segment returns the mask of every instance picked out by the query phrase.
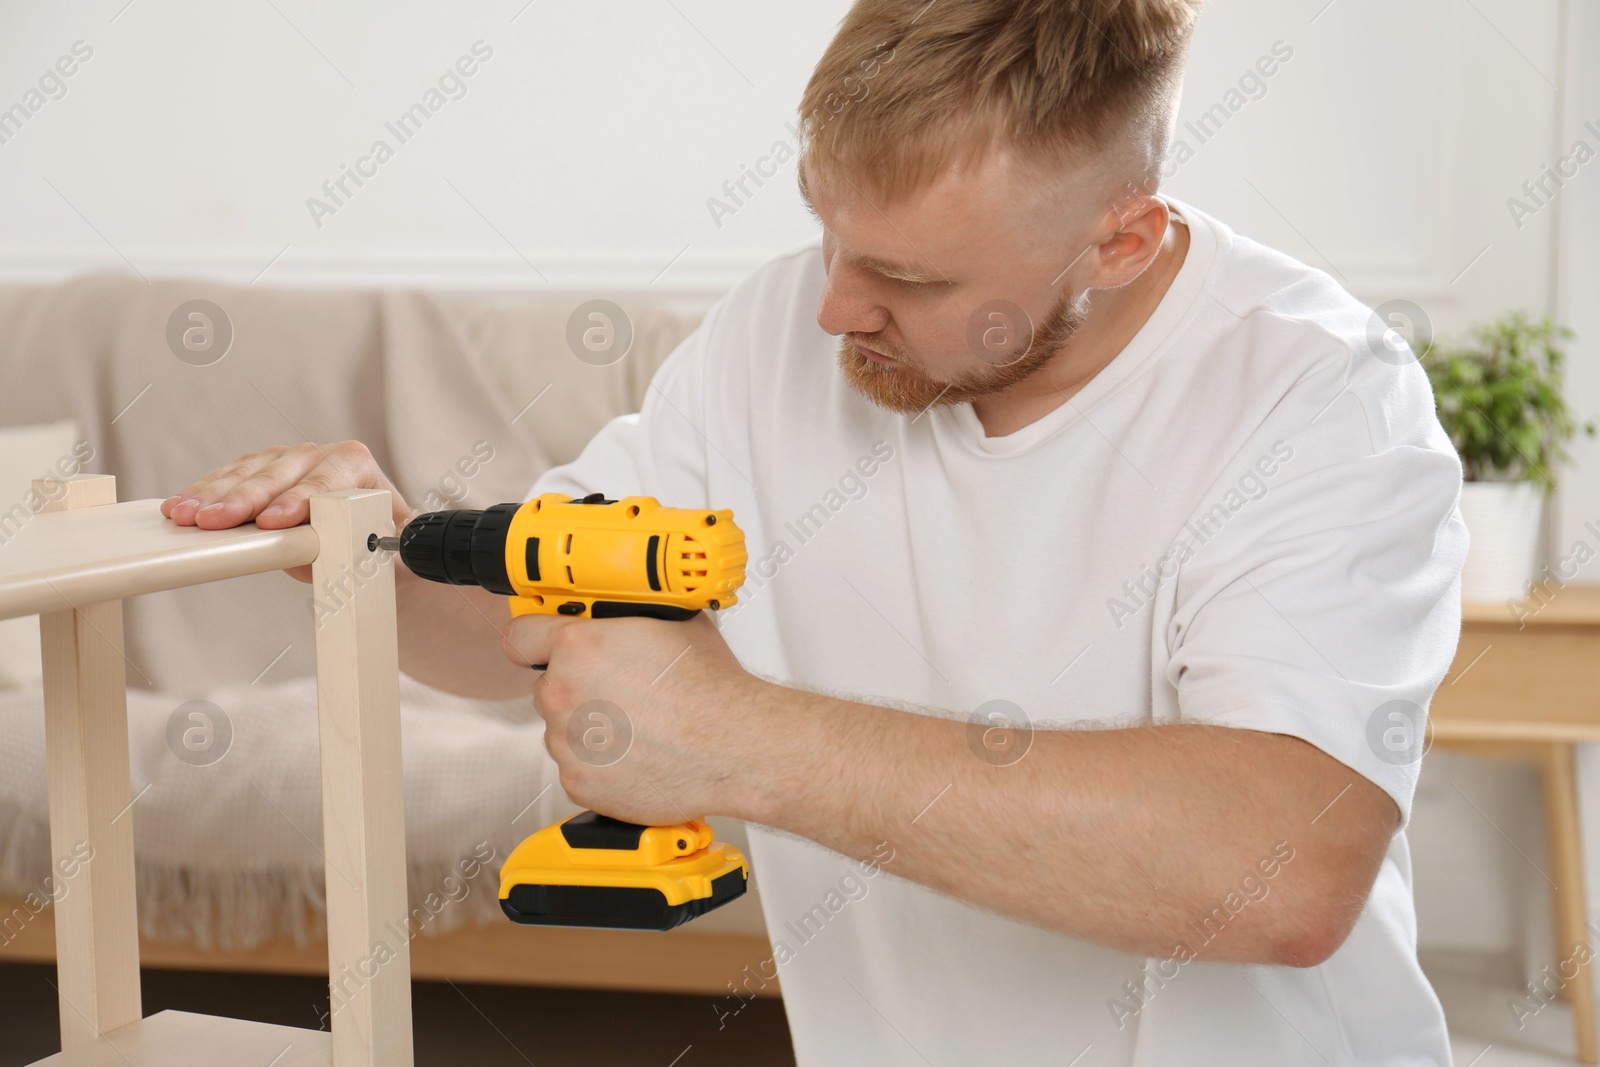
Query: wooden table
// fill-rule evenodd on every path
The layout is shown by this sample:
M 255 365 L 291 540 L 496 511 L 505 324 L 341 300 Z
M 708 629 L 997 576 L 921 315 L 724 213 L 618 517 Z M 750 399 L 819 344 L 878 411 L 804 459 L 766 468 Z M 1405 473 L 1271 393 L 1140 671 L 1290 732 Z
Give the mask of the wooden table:
M 1586 958 L 1577 946 L 1590 945 L 1574 746 L 1600 740 L 1600 585 L 1572 585 L 1547 589 L 1521 604 L 1465 604 L 1461 637 L 1452 669 L 1436 693 L 1429 712 L 1433 742 L 1464 753 L 1533 763 L 1541 772 L 1555 921 L 1553 969 L 1565 960 Z M 1586 1064 L 1600 1062 L 1597 1043 L 1594 970 L 1600 960 L 1579 967 L 1560 994 L 1572 1004 L 1578 1058 Z
M 248 525 L 221 532 L 176 526 L 160 514 L 158 500 L 116 503 L 113 477 L 84 475 L 32 483 L 42 507 L 0 549 L 0 618 L 39 615 L 41 628 L 52 871 L 65 885 L 54 906 L 61 1050 L 35 1067 L 182 1067 L 226 1063 L 305 1067 L 408 1067 L 413 1062 L 408 939 L 393 936 L 407 922 L 394 579 L 392 567 L 377 564 L 368 538 L 393 534 L 391 499 L 387 491 L 349 490 L 312 497 L 310 525 L 270 532 Z M 131 596 L 310 563 L 326 608 L 315 619 L 324 855 L 339 877 L 326 877 L 329 973 L 342 1001 L 327 1033 L 168 1011 L 144 1019 L 141 1007 L 131 805 L 121 600 Z

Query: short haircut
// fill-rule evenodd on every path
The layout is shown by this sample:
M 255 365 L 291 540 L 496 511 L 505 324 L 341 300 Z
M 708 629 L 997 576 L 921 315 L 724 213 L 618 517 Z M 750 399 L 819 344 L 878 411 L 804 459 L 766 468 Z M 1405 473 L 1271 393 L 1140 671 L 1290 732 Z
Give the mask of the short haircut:
M 856 186 L 889 200 L 918 188 L 949 164 L 974 161 L 997 139 L 1049 162 L 1069 160 L 1074 152 L 1106 148 L 1131 123 L 1151 130 L 1157 155 L 1164 150 L 1172 103 L 1201 0 L 856 0 L 818 64 L 802 96 L 803 165 L 819 176 L 842 175 Z

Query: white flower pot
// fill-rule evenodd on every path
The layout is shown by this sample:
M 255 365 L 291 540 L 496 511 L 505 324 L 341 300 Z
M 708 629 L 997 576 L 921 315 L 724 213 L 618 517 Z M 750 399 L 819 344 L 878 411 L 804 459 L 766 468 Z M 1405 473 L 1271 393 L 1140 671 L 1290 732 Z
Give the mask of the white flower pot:
M 1500 602 L 1524 597 L 1536 573 L 1544 493 L 1541 486 L 1527 482 L 1465 482 L 1459 506 L 1470 536 L 1470 544 L 1462 575 L 1462 598 L 1472 602 Z

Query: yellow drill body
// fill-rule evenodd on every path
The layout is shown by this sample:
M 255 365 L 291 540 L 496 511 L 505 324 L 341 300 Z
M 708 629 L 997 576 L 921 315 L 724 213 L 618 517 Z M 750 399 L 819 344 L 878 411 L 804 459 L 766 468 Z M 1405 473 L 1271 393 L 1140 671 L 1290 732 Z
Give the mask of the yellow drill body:
M 736 604 L 747 558 L 742 533 L 729 510 L 700 510 L 664 507 L 651 497 L 628 497 L 612 502 L 584 503 L 558 493 L 546 493 L 527 502 L 512 517 L 506 541 L 506 573 L 516 595 L 510 598 L 512 613 L 589 614 L 594 617 L 651 614 L 638 608 L 657 606 L 678 609 L 687 614 Z
M 669 508 L 644 495 L 609 501 L 600 493 L 579 499 L 548 492 L 527 502 L 497 505 L 481 511 L 440 511 L 417 516 L 391 544 L 414 574 L 447 584 L 474 585 L 508 596 L 513 617 L 533 613 L 610 618 L 639 616 L 678 621 L 736 603 L 747 559 L 743 535 L 729 510 Z M 696 819 L 665 827 L 644 827 L 586 811 L 531 835 L 512 852 L 501 869 L 499 894 L 503 912 L 522 924 L 666 930 L 744 894 L 750 867 L 740 851 L 714 841 L 710 827 Z

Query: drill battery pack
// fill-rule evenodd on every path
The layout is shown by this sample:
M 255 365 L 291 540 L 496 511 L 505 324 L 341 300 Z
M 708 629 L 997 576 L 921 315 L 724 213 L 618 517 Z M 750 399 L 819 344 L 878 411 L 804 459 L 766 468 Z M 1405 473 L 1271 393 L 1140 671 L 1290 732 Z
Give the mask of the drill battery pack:
M 520 924 L 667 931 L 745 894 L 750 870 L 744 856 L 736 848 L 714 841 L 712 828 L 697 819 L 671 826 L 641 826 L 587 811 L 536 832 L 515 848 L 500 871 L 500 903 L 507 917 Z

